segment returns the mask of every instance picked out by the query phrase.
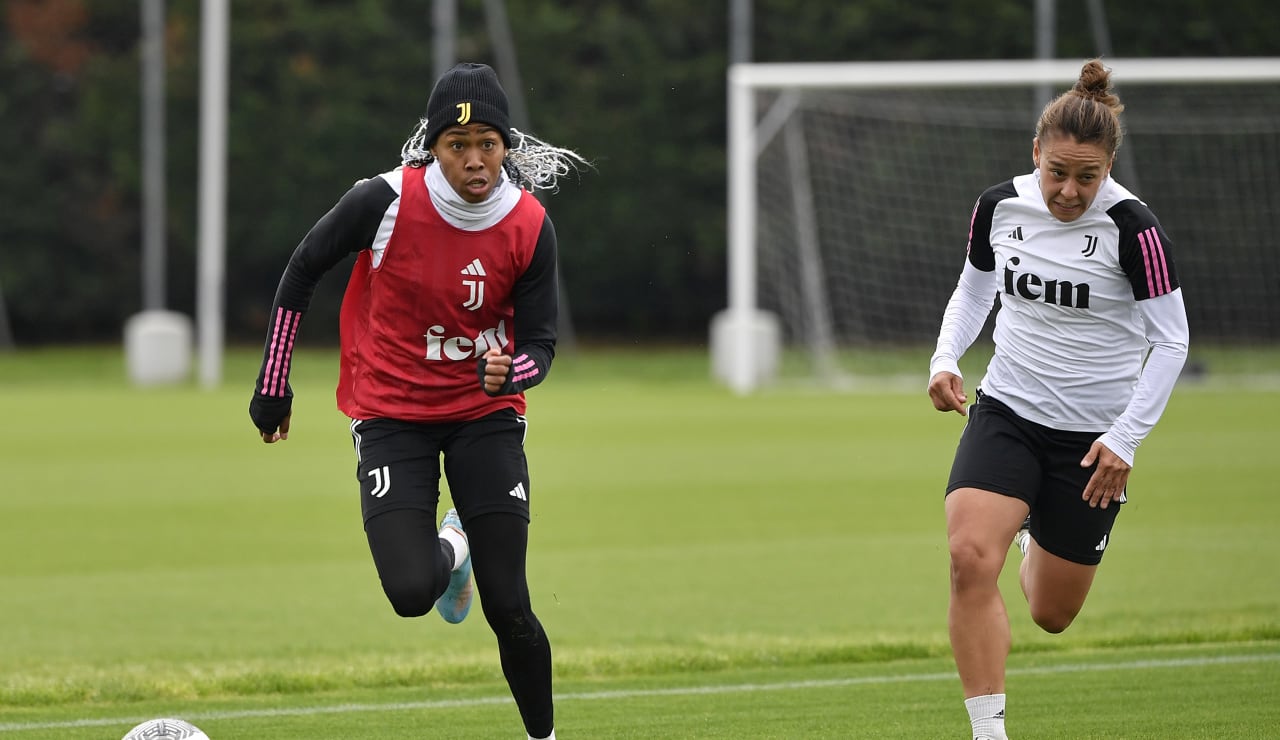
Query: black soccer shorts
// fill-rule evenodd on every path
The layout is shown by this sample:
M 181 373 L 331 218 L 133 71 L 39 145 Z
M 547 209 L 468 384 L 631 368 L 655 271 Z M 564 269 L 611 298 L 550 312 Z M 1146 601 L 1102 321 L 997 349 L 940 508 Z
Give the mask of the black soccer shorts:
M 1018 498 L 1030 505 L 1030 531 L 1033 538 L 1046 551 L 1072 562 L 1096 566 L 1101 560 L 1125 495 L 1105 508 L 1091 508 L 1082 498 L 1083 492 L 1096 467 L 1082 468 L 1079 464 L 1101 432 L 1073 432 L 1056 430 L 1022 419 L 1004 404 L 988 395 L 979 393 L 978 401 L 970 407 L 967 423 L 958 444 L 947 488 L 947 494 L 959 488 L 976 488 Z
M 496 512 L 514 513 L 529 521 L 530 482 L 524 444 L 527 424 L 525 418 L 508 408 L 474 420 L 460 422 L 424 423 L 388 419 L 352 420 L 351 431 L 356 452 L 362 514 L 365 522 L 377 514 L 396 509 L 411 508 L 436 512 L 439 503 L 442 459 L 444 475 L 454 504 L 464 524 L 477 515 Z

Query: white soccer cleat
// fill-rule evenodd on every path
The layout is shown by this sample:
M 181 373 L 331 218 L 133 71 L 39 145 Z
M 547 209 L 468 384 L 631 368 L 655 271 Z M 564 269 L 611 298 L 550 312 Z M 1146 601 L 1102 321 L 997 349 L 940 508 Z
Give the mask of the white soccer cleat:
M 1030 540 L 1029 525 L 1030 527 L 1030 516 L 1028 515 L 1019 531 L 1015 534 L 1014 541 L 1024 558 L 1028 551 Z

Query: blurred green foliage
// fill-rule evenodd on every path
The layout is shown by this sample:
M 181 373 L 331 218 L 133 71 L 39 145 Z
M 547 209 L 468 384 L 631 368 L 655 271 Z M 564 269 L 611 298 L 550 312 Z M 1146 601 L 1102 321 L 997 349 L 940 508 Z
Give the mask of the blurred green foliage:
M 711 314 L 725 305 L 725 71 L 728 58 L 729 2 L 689 3 L 678 0 L 524 0 L 507 7 L 532 134 L 583 153 L 596 166 L 548 200 L 560 236 L 569 310 L 578 333 L 606 339 L 684 341 L 704 336 Z M 0 286 L 18 344 L 117 339 L 125 318 L 141 308 L 139 4 L 82 0 L 5 0 L 0 24 Z M 278 277 L 297 241 L 355 180 L 395 167 L 400 146 L 422 113 L 433 80 L 431 2 L 399 0 L 257 0 L 232 7 L 227 215 L 227 338 L 257 343 Z M 758 0 L 753 7 L 752 57 L 756 61 L 1028 58 L 1034 54 L 1033 3 L 1012 0 L 828 3 Z M 167 302 L 175 310 L 194 314 L 200 39 L 200 3 L 168 3 L 166 23 L 167 95 Z M 1155 19 L 1146 5 L 1109 3 L 1108 29 L 1115 57 L 1275 55 L 1280 49 L 1280 9 L 1266 0 L 1170 0 Z M 496 63 L 482 2 L 458 2 L 458 58 Z M 1084 7 L 1058 3 L 1056 56 L 1080 59 L 1097 53 Z M 302 341 L 332 342 L 345 270 L 339 267 L 320 287 Z

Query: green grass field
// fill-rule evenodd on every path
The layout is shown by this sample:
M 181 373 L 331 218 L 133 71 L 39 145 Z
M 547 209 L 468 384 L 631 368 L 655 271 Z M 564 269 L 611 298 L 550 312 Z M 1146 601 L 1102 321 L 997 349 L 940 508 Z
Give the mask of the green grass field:
M 933 411 L 923 391 L 927 353 L 904 353 L 913 382 L 868 382 L 849 394 L 788 385 L 740 399 L 709 381 L 705 352 L 583 349 L 559 360 L 549 382 L 530 393 L 531 589 L 556 653 L 558 737 L 570 738 L 967 738 L 967 722 L 944 627 L 948 576 L 940 494 L 963 419 Z M 116 738 L 149 716 L 185 716 L 217 740 L 248 738 L 524 737 L 479 612 L 462 625 L 397 618 L 384 601 L 361 532 L 350 437 L 333 403 L 334 355 L 313 349 L 295 358 L 293 430 L 284 445 L 263 446 L 246 416 L 257 352 L 231 353 L 222 389 L 132 388 L 125 381 L 120 348 L 28 351 L 0 355 L 0 675 L 0 738 Z M 1041 634 L 1024 613 L 1011 567 L 1005 585 L 1015 639 L 1009 679 L 1011 735 L 1016 738 L 1259 738 L 1280 736 L 1280 456 L 1276 452 L 1280 385 L 1226 380 L 1184 384 L 1138 457 L 1127 503 L 1091 598 L 1074 626 L 1061 636 Z M 863 359 L 879 373 L 903 359 Z

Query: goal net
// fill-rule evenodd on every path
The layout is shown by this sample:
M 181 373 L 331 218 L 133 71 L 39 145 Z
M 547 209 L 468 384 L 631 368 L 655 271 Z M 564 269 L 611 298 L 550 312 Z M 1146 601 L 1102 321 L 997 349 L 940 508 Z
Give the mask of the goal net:
M 722 380 L 738 392 L 749 392 L 774 374 L 760 345 L 771 337 L 754 329 L 767 316 L 783 354 L 801 376 L 833 383 L 850 376 L 850 358 L 892 349 L 919 348 L 922 374 L 945 306 L 962 266 L 971 207 L 984 188 L 1030 170 L 1033 130 L 1044 103 L 1073 85 L 1084 61 L 1029 61 L 734 65 L 729 72 L 729 299 L 722 340 Z M 1122 118 L 1126 133 L 1112 176 L 1151 206 L 1172 238 L 1195 342 L 1280 343 L 1280 181 L 1274 171 L 1280 164 L 1280 58 L 1105 60 L 1126 109 Z

